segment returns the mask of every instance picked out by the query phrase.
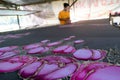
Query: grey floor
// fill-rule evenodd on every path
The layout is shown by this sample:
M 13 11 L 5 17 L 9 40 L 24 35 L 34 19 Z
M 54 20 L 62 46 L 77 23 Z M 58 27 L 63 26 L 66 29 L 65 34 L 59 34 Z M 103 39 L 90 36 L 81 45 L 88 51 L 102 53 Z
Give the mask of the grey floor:
M 59 26 L 61 25 L 47 27 L 41 28 L 40 28 L 25 30 L 14 31 L 10 32 L 0 33 L 0 38 L 1 42 L 0 43 L 0 47 L 15 45 L 21 46 L 24 45 L 39 42 L 42 40 L 47 39 L 51 40 L 51 42 L 57 41 L 62 39 L 66 37 L 68 37 L 72 35 L 76 36 L 75 40 L 80 39 L 86 40 L 85 41 L 85 45 L 89 47 L 89 48 L 98 49 L 103 49 L 116 48 L 120 49 L 120 29 L 110 25 L 108 19 L 104 19 L 102 20 L 97 20 L 87 21 L 83 21 L 77 22 L 69 25 Z M 8 73 L 0 74 L 0 80 L 23 80 L 18 77 L 17 72 L 11 72 L 13 73 Z M 27 33 L 29 34 L 27 35 L 23 35 Z M 17 37 L 15 36 L 21 36 L 19 37 L 15 38 Z M 21 35 L 18 35 L 19 34 Z M 79 46 L 78 47 L 79 49 Z
M 20 34 L 30 33 L 31 34 L 24 36 L 19 37 L 21 38 L 13 38 L 7 37 L 9 38 L 2 39 L 0 40 L 4 40 L 4 41 L 0 43 L 0 47 L 6 46 L 17 45 L 21 45 L 19 46 L 32 43 L 40 42 L 42 40 L 47 39 L 51 40 L 51 42 L 55 41 L 60 40 L 63 38 L 73 35 L 76 36 L 76 39 L 84 39 L 86 43 L 87 46 L 89 46 L 89 48 L 96 48 L 94 49 L 100 48 L 105 49 L 112 48 L 116 48 L 114 47 L 120 48 L 120 29 L 110 25 L 108 19 L 104 19 L 102 20 L 97 20 L 87 21 L 83 21 L 77 22 L 69 25 L 59 26 L 61 25 L 47 27 L 41 28 L 32 29 L 26 30 L 22 30 L 11 32 L 1 33 L 0 36 L 4 36 Z

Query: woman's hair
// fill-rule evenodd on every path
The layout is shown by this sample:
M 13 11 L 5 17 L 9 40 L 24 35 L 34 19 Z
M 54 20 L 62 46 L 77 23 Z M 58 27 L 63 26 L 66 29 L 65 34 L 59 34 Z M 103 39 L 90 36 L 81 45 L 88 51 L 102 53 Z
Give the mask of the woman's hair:
M 67 3 L 62 4 L 64 5 L 64 8 L 68 7 L 70 5 Z

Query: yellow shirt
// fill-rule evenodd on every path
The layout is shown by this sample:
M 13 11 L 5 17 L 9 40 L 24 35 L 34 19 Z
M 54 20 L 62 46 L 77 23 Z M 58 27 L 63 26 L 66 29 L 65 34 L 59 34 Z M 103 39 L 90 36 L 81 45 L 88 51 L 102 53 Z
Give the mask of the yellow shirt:
M 70 18 L 70 12 L 69 11 L 65 11 L 63 10 L 59 12 L 59 14 L 58 18 L 65 19 Z M 67 24 L 67 22 L 63 20 L 60 20 L 60 24 L 65 25 L 63 24 Z

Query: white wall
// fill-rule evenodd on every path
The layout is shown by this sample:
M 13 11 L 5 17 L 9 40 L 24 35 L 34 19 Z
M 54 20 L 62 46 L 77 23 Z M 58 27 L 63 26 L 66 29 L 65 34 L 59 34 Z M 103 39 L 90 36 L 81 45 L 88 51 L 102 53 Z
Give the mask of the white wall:
M 71 6 L 71 18 L 72 22 L 78 21 L 80 20 L 84 20 L 99 19 L 108 18 L 109 16 L 110 11 L 119 11 L 120 9 L 120 0 L 78 0 L 72 8 Z M 35 17 L 35 16 L 29 18 L 33 20 L 32 22 L 34 22 L 38 24 L 38 25 L 42 25 L 41 21 L 42 22 L 44 22 L 43 25 L 49 24 L 47 25 L 54 24 L 59 24 L 58 17 L 59 10 L 60 12 L 63 8 L 63 3 L 69 1 L 67 0 L 63 0 L 59 1 L 54 1 L 50 3 L 41 4 L 35 5 L 27 6 L 26 5 L 24 9 L 36 10 L 40 10 L 43 12 L 36 14 L 40 16 Z M 44 15 L 48 15 L 52 17 L 49 17 L 49 18 Z M 72 1 L 74 0 L 70 0 L 70 3 L 74 2 Z M 38 17 L 40 18 L 37 18 Z
M 109 13 L 112 12 L 116 12 L 116 11 L 120 12 L 120 0 L 78 0 L 75 4 L 75 5 L 71 7 L 70 14 L 71 12 L 71 18 L 72 22 L 80 21 L 81 20 L 85 20 L 100 19 L 107 18 L 109 17 Z M 38 4 L 34 5 L 22 6 L 21 9 L 26 10 L 34 10 L 41 11 L 41 12 L 26 16 L 24 16 L 20 17 L 20 22 L 22 29 L 29 28 L 29 27 L 32 28 L 32 27 L 29 26 L 40 25 L 37 27 L 43 27 L 49 25 L 54 25 L 59 24 L 58 16 L 59 10 L 60 12 L 63 8 L 63 4 L 64 2 L 68 2 L 68 0 L 61 0 L 59 1 L 54 1 L 50 3 Z M 70 3 L 74 2 L 72 1 L 74 0 L 70 0 Z M 19 29 L 18 27 L 14 29 Z M 11 30 L 14 30 L 12 27 Z

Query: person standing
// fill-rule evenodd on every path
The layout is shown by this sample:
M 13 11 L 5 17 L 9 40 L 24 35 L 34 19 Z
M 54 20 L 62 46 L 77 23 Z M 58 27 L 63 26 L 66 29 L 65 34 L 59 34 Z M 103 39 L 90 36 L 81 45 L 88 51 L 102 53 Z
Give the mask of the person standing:
M 59 12 L 58 18 L 60 22 L 61 25 L 70 24 L 71 23 L 70 18 L 70 7 L 68 3 L 65 3 L 63 4 L 64 8 L 63 10 Z

